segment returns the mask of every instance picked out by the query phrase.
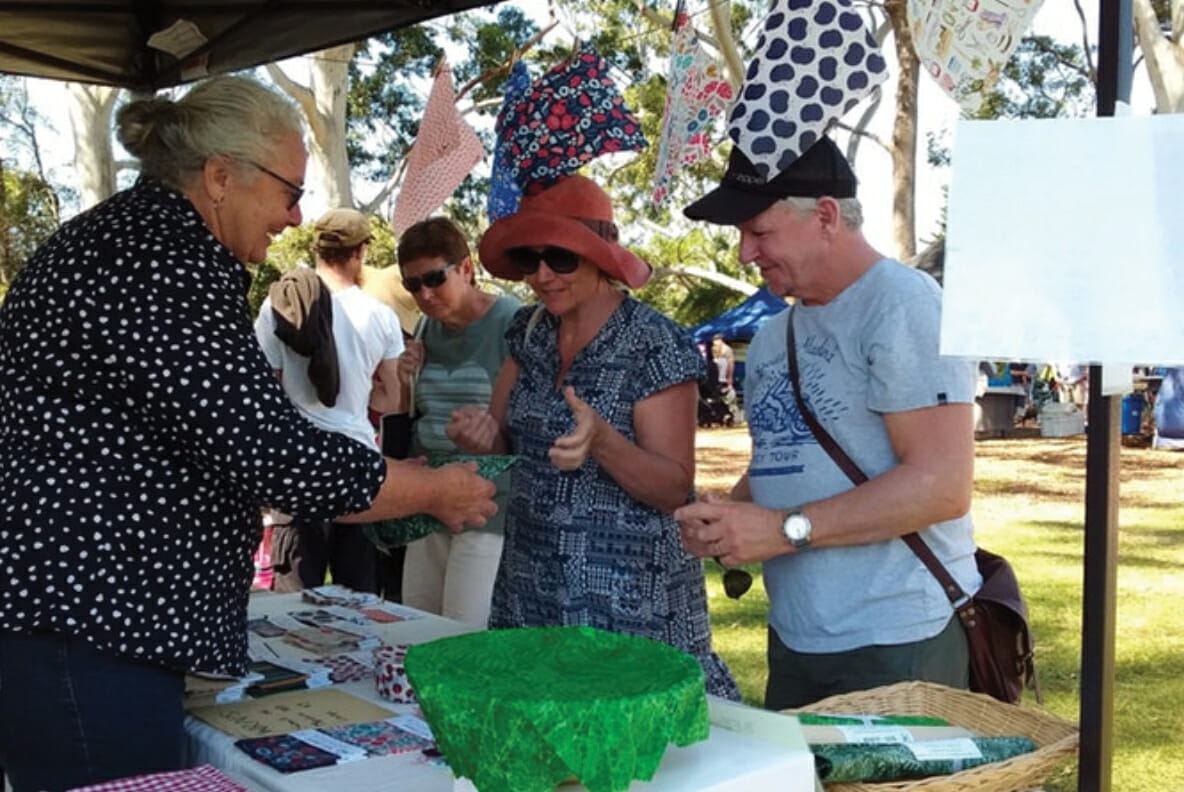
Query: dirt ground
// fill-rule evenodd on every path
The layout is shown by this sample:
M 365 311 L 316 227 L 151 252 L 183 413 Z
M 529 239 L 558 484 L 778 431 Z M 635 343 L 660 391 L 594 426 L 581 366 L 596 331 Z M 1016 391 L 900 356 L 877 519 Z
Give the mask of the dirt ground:
M 1019 428 L 1012 435 L 1001 438 L 980 438 L 976 443 L 976 482 L 981 494 L 994 489 L 1004 482 L 1009 493 L 1026 495 L 1035 500 L 1061 500 L 1083 496 L 1087 450 L 1085 435 L 1062 438 L 1042 438 L 1037 428 Z M 1147 438 L 1133 436 L 1124 438 L 1120 453 L 1120 493 L 1124 504 L 1173 496 L 1178 500 L 1184 497 L 1184 452 L 1151 449 Z M 729 489 L 746 468 L 750 446 L 746 427 L 699 429 L 696 440 L 697 454 L 696 489 Z

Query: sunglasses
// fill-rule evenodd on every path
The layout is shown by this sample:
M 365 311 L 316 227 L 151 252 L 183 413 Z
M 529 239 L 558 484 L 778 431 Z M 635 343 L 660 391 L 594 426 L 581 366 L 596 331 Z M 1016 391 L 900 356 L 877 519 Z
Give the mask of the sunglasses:
M 561 247 L 548 246 L 540 251 L 527 247 L 521 247 L 511 248 L 506 251 L 506 255 L 511 264 L 523 275 L 531 275 L 537 272 L 541 263 L 545 262 L 552 271 L 557 274 L 570 274 L 578 268 L 580 260 L 579 254 Z
M 248 162 L 252 166 L 283 184 L 289 191 L 290 195 L 287 207 L 291 211 L 300 201 L 304 193 L 304 187 L 295 184 L 282 176 L 262 165 L 253 161 Z
M 754 582 L 751 574 L 742 568 L 725 568 L 722 579 L 723 586 L 726 594 L 730 599 L 738 599 L 748 592 Z M 715 557 L 716 562 L 720 563 L 719 558 Z
M 424 287 L 435 289 L 443 285 L 446 281 L 448 272 L 456 267 L 456 264 L 447 264 L 443 267 L 424 273 L 423 275 L 404 278 L 401 283 L 408 292 L 413 294 L 418 293 Z

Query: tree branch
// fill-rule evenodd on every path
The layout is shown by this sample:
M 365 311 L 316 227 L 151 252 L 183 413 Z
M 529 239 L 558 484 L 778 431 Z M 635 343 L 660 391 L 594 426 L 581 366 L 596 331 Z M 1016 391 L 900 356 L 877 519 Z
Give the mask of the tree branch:
M 836 123 L 836 127 L 844 130 L 855 136 L 859 136 L 867 139 L 875 143 L 888 152 L 892 153 L 892 148 L 890 144 L 886 142 L 876 134 L 863 129 L 846 124 L 840 121 Z
M 363 214 L 376 214 L 377 210 L 399 184 L 404 176 L 408 163 L 409 148 L 402 153 L 399 166 L 394 174 L 387 181 L 376 196 L 362 207 Z
M 729 0 L 710 0 L 709 7 L 712 24 L 715 31 L 719 49 L 724 59 L 731 77 L 732 86 L 740 86 L 744 83 L 745 69 L 733 33 L 730 13 L 731 5 Z
M 507 62 L 490 69 L 465 83 L 456 94 L 457 102 L 470 91 L 477 86 L 499 77 L 508 75 L 514 63 L 539 42 L 552 30 L 558 25 L 558 20 L 554 16 L 549 24 L 540 30 L 515 51 Z
M 311 89 L 294 81 L 287 76 L 285 72 L 274 63 L 267 63 L 265 67 L 273 82 L 295 101 L 299 104 L 310 124 L 321 127 L 322 120 L 316 104 L 316 97 Z M 323 132 L 323 128 L 312 130 L 315 136 L 319 136 Z
M 661 266 L 655 268 L 652 275 L 653 279 L 672 277 L 684 278 L 688 276 L 712 282 L 737 292 L 747 297 L 755 293 L 758 287 L 750 283 L 732 277 L 722 273 L 692 266 L 683 266 L 677 267 Z
M 1096 67 L 1093 61 L 1091 48 L 1088 33 L 1088 23 L 1082 6 L 1080 0 L 1074 0 L 1074 4 L 1081 23 L 1082 41 L 1082 47 L 1088 70 L 1090 80 L 1096 87 L 1097 81 L 1097 74 Z
M 1171 44 L 1161 34 L 1158 19 L 1152 6 L 1150 0 L 1133 0 L 1133 20 L 1140 47 L 1144 55 L 1156 102 L 1156 109 L 1160 112 L 1171 112 L 1173 104 L 1166 83 L 1172 64 Z

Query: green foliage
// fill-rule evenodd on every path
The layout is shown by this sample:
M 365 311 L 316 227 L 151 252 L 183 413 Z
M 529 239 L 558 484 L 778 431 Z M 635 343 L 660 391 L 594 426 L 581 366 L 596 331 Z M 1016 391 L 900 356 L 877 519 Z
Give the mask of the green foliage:
M 366 178 L 383 181 L 391 177 L 405 157 L 417 135 L 426 97 L 425 88 L 435 65 L 444 53 L 444 44 L 450 42 L 466 49 L 465 57 L 458 63 L 449 63 L 459 90 L 465 83 L 509 62 L 510 56 L 538 31 L 535 25 L 518 9 L 506 6 L 494 15 L 483 9 L 448 16 L 443 27 L 438 23 L 427 23 L 394 31 L 368 40 L 350 65 L 350 93 L 347 103 L 347 150 L 352 167 Z M 477 113 L 496 114 L 501 89 L 505 74 L 500 74 L 485 84 L 475 86 L 465 99 L 477 102 Z M 482 184 L 470 178 L 458 191 L 456 199 L 467 213 L 485 197 Z
M 687 271 L 688 267 L 702 270 L 713 271 L 756 285 L 761 281 L 754 269 L 742 267 L 737 257 L 735 231 L 702 224 L 697 224 L 683 236 L 674 237 L 654 232 L 644 245 L 633 248 L 635 252 L 656 268 L 656 275 L 647 286 L 635 293 L 638 298 L 683 325 L 698 324 L 741 302 L 744 295 L 731 288 L 702 278 Z
M 1077 45 L 1064 45 L 1047 36 L 1028 36 L 1021 40 L 1019 47 L 1005 66 L 994 89 L 984 97 L 983 105 L 973 117 L 980 120 L 1004 118 L 1008 119 L 1078 117 L 1090 116 L 1095 103 L 1094 86 L 1082 49 Z M 947 143 L 948 133 L 928 134 L 928 159 L 931 165 L 942 166 L 950 164 L 950 150 Z
M 367 179 L 382 180 L 389 178 L 410 147 L 417 132 L 425 100 L 410 82 L 415 78 L 426 79 L 442 51 L 435 42 L 429 25 L 418 25 L 401 29 L 366 41 L 349 67 L 350 94 L 347 100 L 347 151 L 352 167 Z
M 269 287 L 283 275 L 278 267 L 269 260 L 266 260 L 255 267 L 247 298 L 250 317 L 258 316 L 262 303 L 268 294 Z
M 1005 66 L 995 89 L 986 95 L 983 105 L 974 117 L 980 119 L 1011 118 L 1038 118 L 1085 117 L 1092 114 L 1095 102 L 1094 87 L 1080 45 L 1060 43 L 1048 36 L 1028 36 L 1022 39 L 1015 53 Z
M 270 284 L 286 273 L 299 266 L 315 267 L 316 262 L 313 247 L 315 217 L 297 227 L 291 227 L 273 241 L 268 250 L 267 259 L 255 268 L 248 298 L 252 314 L 256 316 Z M 378 216 L 371 216 L 372 240 L 367 249 L 366 264 L 378 268 L 393 266 L 396 262 L 396 239 L 388 221 Z
M 34 174 L 8 169 L 0 159 L 0 299 L 2 299 L 20 269 L 37 248 L 57 229 L 59 224 L 57 198 L 50 186 Z

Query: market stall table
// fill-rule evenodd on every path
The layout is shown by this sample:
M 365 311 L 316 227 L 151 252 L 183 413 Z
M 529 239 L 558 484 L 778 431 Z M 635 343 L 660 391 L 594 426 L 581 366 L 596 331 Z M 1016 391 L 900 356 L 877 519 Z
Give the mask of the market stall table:
M 733 724 L 737 710 L 729 707 L 728 730 L 713 723 L 708 740 L 681 749 L 670 745 L 652 782 L 635 782 L 629 790 L 653 792 L 719 792 L 775 786 L 786 792 L 808 792 L 816 788 L 812 758 L 793 719 L 780 719 L 792 725 L 788 737 L 783 729 L 775 738 L 755 736 L 761 728 L 746 729 Z M 190 765 L 211 764 L 242 785 L 257 792 L 323 792 L 328 789 L 355 792 L 389 792 L 396 789 L 417 792 L 450 792 L 472 788 L 465 779 L 455 780 L 449 770 L 418 752 L 366 758 L 332 766 L 284 774 L 252 758 L 235 746 L 235 737 L 191 715 L 186 720 Z M 399 621 L 370 625 L 386 644 L 413 644 L 470 632 L 472 628 L 452 620 L 397 606 L 414 617 Z M 300 594 L 253 593 L 249 608 L 249 618 L 276 617 L 312 606 L 302 601 Z M 377 694 L 373 678 L 332 686 L 391 711 L 391 715 L 411 713 L 415 707 L 386 701 Z M 580 792 L 585 787 L 574 784 L 561 786 L 562 792 Z M 741 707 L 760 719 L 764 711 Z M 275 644 L 283 652 L 288 646 Z M 773 749 L 770 739 L 781 747 Z M 713 712 L 722 704 L 715 702 Z

